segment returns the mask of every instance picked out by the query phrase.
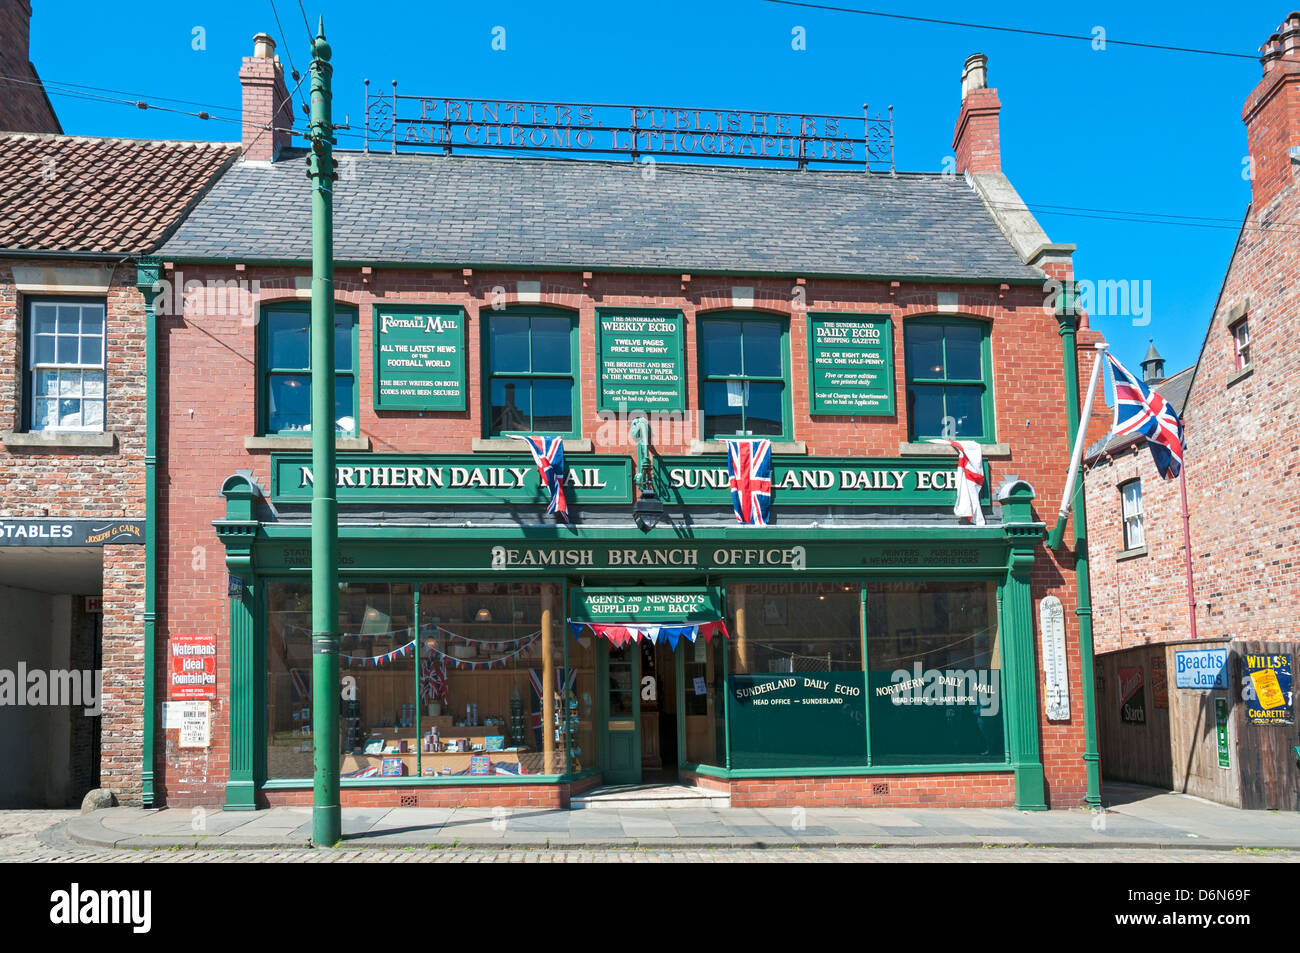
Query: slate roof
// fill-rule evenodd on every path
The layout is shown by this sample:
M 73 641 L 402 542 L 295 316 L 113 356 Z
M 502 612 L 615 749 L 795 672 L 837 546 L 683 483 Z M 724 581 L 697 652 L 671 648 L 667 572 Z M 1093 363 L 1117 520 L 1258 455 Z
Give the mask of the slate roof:
M 143 254 L 151 251 L 168 236 L 184 213 L 240 151 L 237 144 L 97 138 L 31 134 L 0 134 L 0 253 L 7 249 Z
M 1189 390 L 1194 376 L 1195 364 L 1155 384 L 1153 389 L 1171 404 L 1180 417 L 1184 417 Z M 1086 450 L 1085 459 L 1090 460 L 1107 452 L 1113 453 L 1139 441 L 1144 438 L 1129 435 L 1110 437 L 1097 441 Z
M 1042 272 L 1022 263 L 975 192 L 961 178 L 936 174 L 867 175 L 863 172 L 823 172 L 656 163 L 652 177 L 644 166 L 623 162 L 465 156 L 400 156 L 339 152 L 340 178 L 335 184 L 335 258 L 342 263 L 579 269 L 953 278 L 965 280 L 1042 281 Z M 270 164 L 238 163 L 228 170 L 159 253 L 169 259 L 219 259 L 305 262 L 310 260 L 310 188 L 301 151 Z

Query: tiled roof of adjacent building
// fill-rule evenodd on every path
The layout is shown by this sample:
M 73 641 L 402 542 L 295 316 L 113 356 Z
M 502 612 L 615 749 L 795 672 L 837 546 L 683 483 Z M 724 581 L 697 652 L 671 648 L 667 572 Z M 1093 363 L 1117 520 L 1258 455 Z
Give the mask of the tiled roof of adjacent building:
M 962 178 L 932 174 L 868 175 L 864 172 L 825 172 L 671 164 L 464 156 L 402 156 L 338 152 L 340 178 L 335 184 L 335 258 L 343 263 L 698 272 L 702 273 L 922 277 L 965 280 L 1042 281 L 1042 272 L 1022 262 L 976 193 Z M 311 258 L 310 186 L 301 151 L 270 164 L 238 163 L 229 169 L 159 253 L 168 258 L 306 262 Z
M 1153 389 L 1168 401 L 1181 418 L 1185 416 L 1186 404 L 1195 369 L 1194 365 L 1154 384 Z M 1086 450 L 1085 459 L 1091 459 L 1107 452 L 1113 452 L 1142 441 L 1141 436 L 1124 435 L 1120 436 L 1110 436 L 1096 442 Z
M 20 250 L 138 254 L 149 253 L 170 235 L 181 217 L 240 152 L 237 144 L 98 138 L 26 134 L 0 134 L 0 250 Z

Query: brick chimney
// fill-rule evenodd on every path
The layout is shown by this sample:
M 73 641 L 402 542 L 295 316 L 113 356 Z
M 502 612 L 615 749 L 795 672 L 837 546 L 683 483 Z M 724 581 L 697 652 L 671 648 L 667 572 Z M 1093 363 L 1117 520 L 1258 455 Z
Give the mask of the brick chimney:
M 1289 152 L 1291 147 L 1300 146 L 1300 12 L 1293 12 L 1260 49 L 1263 78 L 1245 102 L 1242 115 L 1247 131 L 1249 153 L 1253 160 L 1252 203 L 1256 212 L 1266 208 L 1291 181 L 1296 165 Z
M 0 131 L 61 134 L 62 130 L 35 67 L 30 61 L 30 29 L 32 10 L 29 0 L 4 0 L 0 5 L 0 75 L 19 81 L 6 86 L 0 101 Z
M 966 60 L 962 75 L 962 103 L 954 134 L 953 146 L 959 175 L 968 172 L 1001 172 L 999 126 L 1000 101 L 996 90 L 987 87 L 987 56 L 975 53 Z
M 254 37 L 254 54 L 249 57 L 244 57 L 239 75 L 242 87 L 242 142 L 244 160 L 273 161 L 292 140 L 288 132 L 272 132 L 267 126 L 274 126 L 283 129 L 291 128 L 295 118 L 286 85 L 282 66 L 275 54 L 276 43 L 268 34 L 260 33 Z

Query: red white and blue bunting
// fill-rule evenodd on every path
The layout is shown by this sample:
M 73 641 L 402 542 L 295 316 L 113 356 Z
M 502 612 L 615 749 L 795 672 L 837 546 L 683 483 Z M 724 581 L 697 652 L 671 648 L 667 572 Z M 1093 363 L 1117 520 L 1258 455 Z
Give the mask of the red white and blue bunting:
M 674 651 L 681 639 L 693 643 L 702 637 L 707 644 L 715 634 L 725 637 L 730 637 L 723 620 L 717 620 L 687 625 L 621 625 L 597 623 L 569 622 L 574 639 L 580 638 L 584 630 L 589 630 L 595 635 L 605 639 L 616 648 L 645 639 L 656 645 L 665 641 Z
M 422 654 L 425 658 L 437 656 L 443 665 L 458 669 L 471 670 L 505 668 L 510 660 L 528 651 L 541 634 L 539 630 L 531 634 L 505 643 L 491 643 L 479 642 L 474 644 L 492 646 L 518 645 L 513 651 L 488 660 L 475 660 L 463 659 L 441 651 L 431 645 L 426 645 Z M 389 652 L 373 656 L 356 656 L 341 654 L 340 661 L 345 664 L 361 667 L 380 667 L 398 659 L 414 655 L 417 641 L 413 640 Z
M 390 652 L 379 655 L 366 657 L 340 654 L 339 658 L 342 663 L 362 667 L 376 667 L 383 666 L 392 661 L 414 654 L 416 643 L 414 639 Z

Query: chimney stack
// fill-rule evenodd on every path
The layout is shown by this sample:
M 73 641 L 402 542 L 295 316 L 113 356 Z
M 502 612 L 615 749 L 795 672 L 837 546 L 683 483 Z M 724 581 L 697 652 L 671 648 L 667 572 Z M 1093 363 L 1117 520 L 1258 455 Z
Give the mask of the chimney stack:
M 245 160 L 273 162 L 291 140 L 289 133 L 270 130 L 270 126 L 286 129 L 291 128 L 295 119 L 281 64 L 275 55 L 276 43 L 267 33 L 259 33 L 254 38 L 254 54 L 243 59 L 239 76 L 243 90 L 242 101 L 242 134 L 243 156 Z
M 1290 154 L 1291 147 L 1300 146 L 1300 12 L 1292 12 L 1260 49 L 1263 78 L 1248 98 L 1243 108 L 1242 118 L 1246 125 L 1249 152 L 1253 161 L 1252 204 L 1257 213 L 1265 209 L 1291 181 L 1296 165 Z
M 975 53 L 966 60 L 962 74 L 962 97 L 961 108 L 954 135 L 953 145 L 958 173 L 1001 172 L 999 126 L 1000 101 L 996 89 L 987 88 L 987 56 Z

